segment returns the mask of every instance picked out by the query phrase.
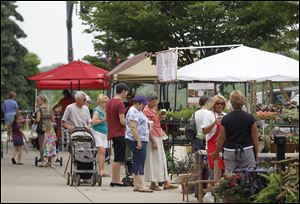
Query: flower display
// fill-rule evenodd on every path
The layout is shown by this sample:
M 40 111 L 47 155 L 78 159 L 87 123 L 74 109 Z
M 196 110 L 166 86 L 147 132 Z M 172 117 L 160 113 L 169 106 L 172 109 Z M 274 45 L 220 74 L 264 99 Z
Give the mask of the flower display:
M 213 186 L 213 192 L 216 197 L 223 199 L 229 197 L 234 200 L 234 201 L 243 203 L 251 194 L 250 189 L 250 183 L 248 183 L 244 177 L 239 175 L 240 174 L 232 174 L 230 175 L 226 175 L 219 180 L 217 184 Z
M 277 112 L 265 111 L 257 111 L 256 114 L 256 119 L 259 120 L 272 120 L 277 122 L 279 119 L 278 113 Z
M 288 122 L 293 122 L 298 123 L 299 121 L 299 109 L 297 108 L 284 108 L 282 112 L 282 113 L 281 117 L 285 120 L 290 121 Z

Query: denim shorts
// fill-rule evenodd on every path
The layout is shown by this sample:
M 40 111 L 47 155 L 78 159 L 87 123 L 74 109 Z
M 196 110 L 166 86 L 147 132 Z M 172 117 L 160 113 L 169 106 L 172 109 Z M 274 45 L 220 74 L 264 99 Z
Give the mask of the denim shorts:
M 24 143 L 23 139 L 16 139 L 18 140 L 13 140 L 13 145 L 16 146 L 23 146 L 24 144 Z

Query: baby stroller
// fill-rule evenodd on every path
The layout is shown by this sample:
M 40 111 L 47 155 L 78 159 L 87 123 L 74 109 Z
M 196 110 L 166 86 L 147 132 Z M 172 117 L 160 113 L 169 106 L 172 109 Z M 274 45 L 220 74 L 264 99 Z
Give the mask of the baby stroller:
M 70 171 L 67 175 L 67 185 L 73 186 L 73 184 L 79 186 L 81 183 L 81 179 L 86 180 L 91 178 L 91 185 L 94 186 L 97 182 L 100 187 L 102 183 L 102 179 L 97 170 L 96 159 L 96 154 L 95 141 L 92 133 L 84 128 L 75 128 L 70 134 L 70 143 L 68 149 L 71 159 Z

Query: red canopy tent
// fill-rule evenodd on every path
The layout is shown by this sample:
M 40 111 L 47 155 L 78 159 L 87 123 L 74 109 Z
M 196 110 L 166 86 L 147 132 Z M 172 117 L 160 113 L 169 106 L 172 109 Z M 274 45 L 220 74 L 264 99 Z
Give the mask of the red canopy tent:
M 79 61 L 74 61 L 70 63 L 39 74 L 34 76 L 28 77 L 28 79 L 36 81 L 36 89 L 66 89 L 70 88 L 73 89 L 78 87 L 78 89 L 110 89 L 109 78 L 111 78 L 107 75 L 108 71 L 100 68 L 93 65 L 89 64 Z
M 68 89 L 72 88 L 73 89 L 75 88 L 87 90 L 93 90 L 97 89 L 106 90 L 110 88 L 109 83 L 107 80 L 100 79 L 98 80 L 52 80 L 48 80 L 36 81 L 36 88 L 38 89 L 55 90 Z

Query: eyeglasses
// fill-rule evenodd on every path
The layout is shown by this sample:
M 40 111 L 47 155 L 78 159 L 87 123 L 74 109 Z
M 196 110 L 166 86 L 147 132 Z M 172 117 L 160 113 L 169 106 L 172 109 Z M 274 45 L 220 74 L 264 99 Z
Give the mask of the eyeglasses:
M 226 104 L 218 102 L 214 104 L 217 105 L 223 105 L 224 106 Z

